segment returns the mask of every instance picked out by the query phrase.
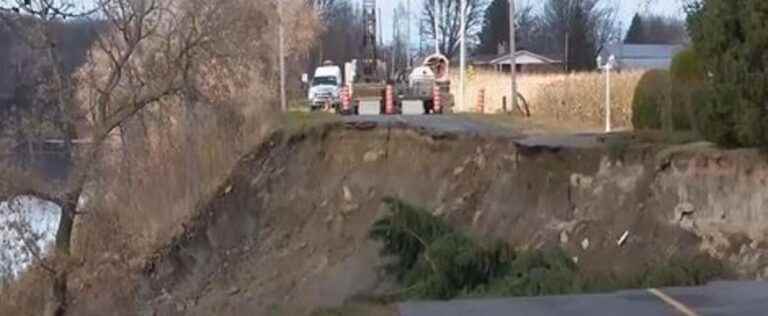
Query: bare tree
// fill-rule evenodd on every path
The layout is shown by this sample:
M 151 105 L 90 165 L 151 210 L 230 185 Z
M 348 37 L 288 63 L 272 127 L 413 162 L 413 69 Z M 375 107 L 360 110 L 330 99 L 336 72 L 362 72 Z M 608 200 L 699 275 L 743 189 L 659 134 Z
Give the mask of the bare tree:
M 393 62 L 391 66 L 393 70 L 407 70 L 409 63 L 410 53 L 408 50 L 408 43 L 410 35 L 407 32 L 408 17 L 409 13 L 404 3 L 401 1 L 393 12 L 393 40 L 391 44 L 392 54 L 392 60 Z
M 306 0 L 308 4 L 317 10 L 320 16 L 324 18 L 328 16 L 326 15 L 340 2 L 338 2 L 334 0 Z M 345 2 L 342 0 L 341 2 Z
M 615 24 L 616 8 L 611 6 L 604 0 L 547 0 L 544 5 L 543 12 L 541 18 L 540 42 L 542 47 L 540 51 L 544 53 L 562 55 L 567 69 L 578 70 L 594 69 L 595 65 L 595 58 L 604 47 L 610 42 L 618 39 L 619 31 Z
M 441 52 L 449 58 L 452 58 L 456 53 L 459 47 L 459 42 L 461 34 L 460 24 L 461 0 L 438 0 L 436 1 L 424 1 L 423 10 L 422 24 L 429 26 L 422 29 L 424 37 L 434 40 L 437 36 Z M 467 0 L 465 9 L 466 15 L 467 38 L 475 38 L 483 24 L 484 10 L 486 6 L 486 0 Z M 435 30 L 435 19 L 439 20 L 437 24 L 439 29 Z
M 2 9 L 5 14 L 23 13 L 35 17 L 39 23 L 35 29 L 15 29 L 18 33 L 23 34 L 32 45 L 55 46 L 45 24 L 59 19 L 81 17 L 94 13 L 105 22 L 86 66 L 75 79 L 65 76 L 54 50 L 48 49 L 50 66 L 56 70 L 53 90 L 59 97 L 58 103 L 68 115 L 66 141 L 69 145 L 76 138 L 88 138 L 90 144 L 79 150 L 74 169 L 63 192 L 54 196 L 43 192 L 29 191 L 20 193 L 34 195 L 58 204 L 62 210 L 56 236 L 54 257 L 59 264 L 54 265 L 49 307 L 45 309 L 47 315 L 63 315 L 67 309 L 67 285 L 69 270 L 67 262 L 71 255 L 74 222 L 80 213 L 79 202 L 94 169 L 101 157 L 103 148 L 120 126 L 149 107 L 173 104 L 172 100 L 181 96 L 215 97 L 216 93 L 203 93 L 199 90 L 213 91 L 227 88 L 201 74 L 212 72 L 231 73 L 242 70 L 238 66 L 245 57 L 241 54 L 250 44 L 243 36 L 248 36 L 246 23 L 263 23 L 241 10 L 242 0 L 102 0 L 94 10 L 81 11 L 68 0 L 18 0 Z M 77 101 L 71 96 L 77 82 Z M 78 128 L 81 123 L 86 129 Z M 229 78 L 241 78 L 234 75 Z
M 19 44 L 14 47 L 17 51 L 14 55 L 14 70 L 17 72 L 12 100 L 19 121 L 13 127 L 18 139 L 23 140 L 29 158 L 34 158 L 35 143 L 42 137 L 54 134 L 62 139 L 66 153 L 71 151 L 72 140 L 76 138 L 74 120 L 69 116 L 73 111 L 72 95 L 73 87 L 68 77 L 73 68 L 69 56 L 63 56 L 60 47 L 67 45 L 66 41 L 61 36 L 65 27 L 64 20 L 81 18 L 93 12 L 95 8 L 86 8 L 67 2 L 36 0 L 0 0 L 0 24 L 11 31 Z M 43 115 L 56 115 L 59 119 L 42 120 Z M 56 133 L 42 132 L 43 127 L 57 129 Z
M 56 47 L 57 43 L 53 35 L 53 24 L 63 19 L 83 17 L 93 13 L 95 9 L 82 10 L 71 3 L 66 1 L 38 0 L 17 0 L 13 1 L 4 1 L 0 11 L 3 22 L 12 30 L 24 40 L 29 47 L 44 50 L 46 59 L 46 66 L 51 70 L 51 80 L 50 89 L 56 100 L 56 105 L 60 108 L 60 112 L 67 117 L 62 120 L 64 124 L 62 136 L 67 147 L 71 148 L 73 140 L 77 138 L 74 118 L 75 106 L 72 99 L 73 83 L 65 74 L 63 64 L 57 53 Z M 82 184 L 76 188 L 72 188 L 60 197 L 51 196 L 42 192 L 22 192 L 56 202 L 62 209 L 56 241 L 56 256 L 67 257 L 70 252 L 71 233 L 79 197 L 82 190 Z M 63 315 L 66 300 L 67 276 L 65 269 L 51 269 L 53 280 L 51 290 L 51 303 L 50 308 L 46 308 L 46 314 L 55 315 Z
M 324 1 L 323 5 L 314 7 L 320 18 L 321 16 L 321 29 L 314 46 L 305 58 L 306 62 L 302 64 L 300 71 L 307 72 L 311 72 L 319 65 L 328 60 L 340 64 L 359 58 L 360 50 L 363 45 L 363 34 L 364 28 L 361 13 L 355 6 L 355 2 L 350 0 L 338 0 L 334 1 Z

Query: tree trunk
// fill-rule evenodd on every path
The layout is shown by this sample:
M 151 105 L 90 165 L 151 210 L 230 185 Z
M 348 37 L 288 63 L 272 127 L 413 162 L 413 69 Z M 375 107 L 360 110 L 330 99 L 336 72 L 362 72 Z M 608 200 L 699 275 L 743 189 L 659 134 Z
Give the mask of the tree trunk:
M 72 233 L 75 220 L 78 202 L 82 191 L 82 187 L 78 187 L 72 192 L 66 195 L 61 206 L 61 214 L 55 242 L 55 251 L 57 262 L 56 272 L 53 278 L 49 296 L 49 301 L 45 310 L 45 316 L 60 316 L 65 315 L 68 303 L 67 290 L 68 285 L 69 263 L 69 259 L 71 252 L 71 247 Z
M 68 277 L 66 269 L 62 269 L 55 275 L 52 281 L 52 284 L 49 301 L 46 307 L 44 314 L 46 316 L 65 316 L 67 305 L 67 285 Z

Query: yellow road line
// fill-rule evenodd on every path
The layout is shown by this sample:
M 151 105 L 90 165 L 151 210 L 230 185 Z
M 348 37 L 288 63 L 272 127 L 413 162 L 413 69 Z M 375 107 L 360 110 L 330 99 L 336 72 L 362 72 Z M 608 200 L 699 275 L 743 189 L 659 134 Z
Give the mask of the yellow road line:
M 648 289 L 647 291 L 663 301 L 669 305 L 673 307 L 684 315 L 687 316 L 700 316 L 684 304 L 678 301 L 657 289 L 653 288 L 654 289 Z

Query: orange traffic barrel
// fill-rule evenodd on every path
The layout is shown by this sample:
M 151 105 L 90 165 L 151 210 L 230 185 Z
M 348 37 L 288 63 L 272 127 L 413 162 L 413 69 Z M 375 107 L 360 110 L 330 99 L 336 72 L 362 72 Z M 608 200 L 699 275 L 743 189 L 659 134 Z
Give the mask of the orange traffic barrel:
M 478 113 L 484 114 L 485 104 L 485 89 L 480 89 L 478 92 L 477 100 L 476 109 Z

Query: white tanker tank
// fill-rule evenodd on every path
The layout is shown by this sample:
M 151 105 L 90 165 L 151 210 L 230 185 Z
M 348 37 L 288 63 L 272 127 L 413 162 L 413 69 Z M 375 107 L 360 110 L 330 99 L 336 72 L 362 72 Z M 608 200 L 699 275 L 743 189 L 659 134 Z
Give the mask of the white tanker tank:
M 401 99 L 401 109 L 403 114 L 439 114 L 449 111 L 452 106 L 449 89 L 450 85 L 449 70 L 449 60 L 444 56 L 439 54 L 427 56 L 421 66 L 415 68 L 408 74 L 408 83 L 407 88 Z M 435 89 L 436 85 L 439 89 L 439 100 L 435 100 Z

